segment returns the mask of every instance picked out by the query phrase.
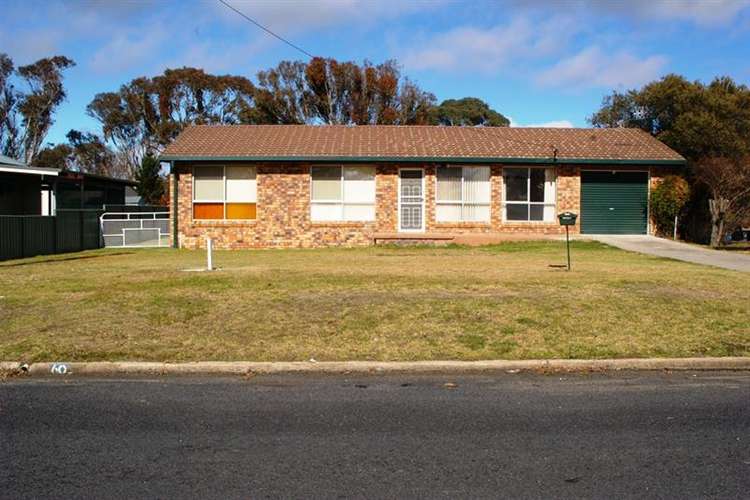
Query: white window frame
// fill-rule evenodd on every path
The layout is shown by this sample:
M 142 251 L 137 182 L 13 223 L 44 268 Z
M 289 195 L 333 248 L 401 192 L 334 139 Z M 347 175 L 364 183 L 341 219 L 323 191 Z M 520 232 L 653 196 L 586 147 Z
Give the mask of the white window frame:
M 435 172 L 435 220 L 437 224 L 465 223 L 482 224 L 490 224 L 492 217 L 492 174 L 491 167 L 483 165 L 441 165 L 436 167 Z M 464 183 L 465 181 L 464 168 L 485 168 L 489 169 L 489 179 L 490 195 L 488 203 L 469 203 L 467 205 L 480 206 L 488 206 L 489 219 L 483 220 L 466 220 L 462 218 L 458 220 L 442 221 L 437 220 L 437 205 L 452 206 L 460 206 L 462 215 L 464 206 L 467 204 L 464 200 Z M 438 170 L 441 168 L 452 168 L 461 169 L 461 201 L 440 201 L 438 198 Z
M 192 199 L 191 212 L 192 220 L 197 221 L 238 221 L 240 222 L 257 221 L 257 166 L 251 165 L 228 165 L 232 167 L 236 167 L 255 168 L 256 196 L 256 202 L 240 202 L 227 200 L 227 178 L 226 173 L 227 165 L 213 165 L 195 166 L 192 167 Z M 195 200 L 195 183 L 196 179 L 195 170 L 204 167 L 221 167 L 223 180 L 223 200 Z M 226 219 L 226 207 L 227 203 L 234 203 L 238 204 L 243 203 L 249 204 L 254 203 L 256 206 L 256 218 L 252 219 Z M 196 219 L 194 207 L 196 203 L 215 204 L 221 203 L 223 206 L 223 218 L 219 219 Z
M 376 218 L 377 172 L 377 168 L 373 165 L 367 164 L 357 165 L 327 164 L 311 165 L 309 174 L 310 200 L 310 217 L 312 222 L 321 224 L 328 223 L 345 223 L 374 222 Z M 369 167 L 373 169 L 373 202 L 363 202 L 349 201 L 345 199 L 345 189 L 344 168 L 355 168 L 357 167 Z M 340 199 L 336 200 L 328 200 L 322 199 L 318 200 L 313 198 L 313 170 L 316 168 L 339 168 L 340 190 Z M 342 218 L 334 220 L 317 219 L 313 219 L 312 214 L 312 208 L 313 204 L 337 206 L 341 207 Z M 343 218 L 344 215 L 345 205 L 368 206 L 373 206 L 373 217 L 370 219 L 347 219 Z
M 520 224 L 549 224 L 554 223 L 557 213 L 557 172 L 554 166 L 536 166 L 534 167 L 504 167 L 503 170 L 502 215 L 502 221 L 511 224 L 517 223 Z M 534 202 L 530 202 L 531 180 L 531 170 L 545 170 L 551 169 L 554 176 L 554 187 L 552 197 L 554 201 Z M 527 169 L 527 188 L 526 201 L 507 201 L 507 185 L 505 173 L 507 169 Z M 554 215 L 551 221 L 543 220 L 531 220 L 531 206 L 534 205 L 546 207 L 550 206 L 554 207 Z M 527 219 L 523 220 L 511 219 L 507 219 L 507 205 L 525 205 L 529 206 L 528 215 Z

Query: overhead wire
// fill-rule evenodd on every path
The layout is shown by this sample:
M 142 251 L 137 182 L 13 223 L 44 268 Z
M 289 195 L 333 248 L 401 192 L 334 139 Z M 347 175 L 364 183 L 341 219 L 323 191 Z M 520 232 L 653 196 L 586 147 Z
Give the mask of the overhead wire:
M 224 0 L 217 0 L 222 4 L 259 28 L 281 41 L 298 51 L 311 58 L 315 57 L 309 52 L 283 37 L 279 35 L 233 6 Z
M 246 20 L 275 38 L 281 41 L 296 50 L 310 58 L 314 58 L 314 55 L 292 42 L 285 38 L 233 6 L 225 0 L 217 0 L 222 4 Z M 525 144 L 531 144 L 553 148 L 553 156 L 556 160 L 558 149 L 555 144 L 544 143 L 540 143 L 536 141 L 522 141 L 511 138 L 505 138 L 511 142 L 515 142 Z M 326 91 L 328 95 L 329 112 L 332 116 L 332 107 L 330 91 L 328 87 L 328 77 L 325 78 Z

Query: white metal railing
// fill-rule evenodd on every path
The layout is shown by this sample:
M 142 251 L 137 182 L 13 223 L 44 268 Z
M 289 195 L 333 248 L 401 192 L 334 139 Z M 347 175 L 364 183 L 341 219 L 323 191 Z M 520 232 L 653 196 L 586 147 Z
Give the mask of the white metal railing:
M 125 248 L 146 247 L 164 247 L 169 246 L 169 212 L 105 212 L 100 217 L 101 232 L 105 247 L 121 247 Z

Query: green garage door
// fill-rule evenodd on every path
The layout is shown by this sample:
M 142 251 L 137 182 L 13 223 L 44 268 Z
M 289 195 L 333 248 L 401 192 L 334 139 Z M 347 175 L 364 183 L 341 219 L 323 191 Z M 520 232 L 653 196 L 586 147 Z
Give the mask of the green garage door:
M 638 172 L 584 171 L 581 175 L 581 232 L 587 234 L 647 234 L 648 198 L 648 172 Z

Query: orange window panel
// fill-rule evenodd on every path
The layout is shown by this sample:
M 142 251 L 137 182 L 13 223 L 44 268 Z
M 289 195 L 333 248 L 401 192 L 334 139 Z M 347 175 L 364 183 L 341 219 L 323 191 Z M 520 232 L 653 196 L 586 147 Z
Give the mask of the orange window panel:
M 227 203 L 227 219 L 256 219 L 256 203 Z
M 224 218 L 224 211 L 222 203 L 194 203 L 193 208 L 193 219 L 210 219 L 215 220 Z

